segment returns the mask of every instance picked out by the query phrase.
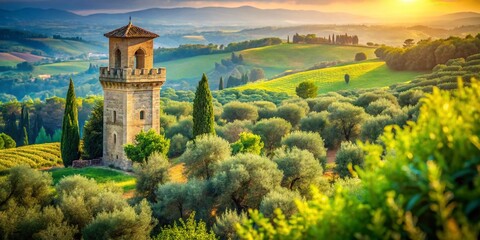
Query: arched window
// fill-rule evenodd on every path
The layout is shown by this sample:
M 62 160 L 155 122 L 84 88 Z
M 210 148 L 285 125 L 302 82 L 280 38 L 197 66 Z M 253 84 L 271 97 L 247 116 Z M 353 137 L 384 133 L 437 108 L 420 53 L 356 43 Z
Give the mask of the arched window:
M 142 120 L 146 117 L 143 115 L 145 115 L 144 111 L 142 111 L 144 110 L 140 111 L 140 119 Z
M 121 68 L 121 52 L 118 48 L 115 52 L 115 68 Z
M 116 144 L 117 140 L 117 136 L 118 135 L 114 134 L 113 135 L 114 144 Z
M 135 68 L 137 69 L 141 69 L 145 68 L 145 53 L 142 49 L 138 49 L 135 53 L 135 59 L 134 57 L 135 63 Z
M 113 111 L 113 123 L 116 123 L 116 111 Z

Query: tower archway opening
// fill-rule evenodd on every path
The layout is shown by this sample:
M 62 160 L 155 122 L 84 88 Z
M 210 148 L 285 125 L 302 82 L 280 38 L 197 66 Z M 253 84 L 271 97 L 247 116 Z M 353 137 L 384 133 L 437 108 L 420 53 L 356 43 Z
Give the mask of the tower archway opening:
M 121 52 L 118 48 L 115 52 L 115 67 L 116 69 L 121 68 Z
M 134 65 L 136 69 L 141 69 L 145 68 L 145 53 L 142 49 L 138 49 L 135 53 L 134 61 L 135 61 Z

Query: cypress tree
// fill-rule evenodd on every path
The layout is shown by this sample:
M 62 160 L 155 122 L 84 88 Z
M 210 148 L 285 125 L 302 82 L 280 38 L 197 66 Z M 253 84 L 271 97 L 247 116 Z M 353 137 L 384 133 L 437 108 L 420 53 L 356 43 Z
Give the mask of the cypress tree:
M 28 134 L 26 127 L 23 127 L 23 138 L 22 136 L 23 141 L 23 145 L 25 146 L 29 145 Z
M 65 166 L 71 166 L 73 160 L 78 159 L 79 155 L 79 142 L 80 138 L 79 134 L 78 117 L 78 111 L 75 94 L 73 82 L 71 78 L 67 94 L 62 128 L 61 145 L 61 153 L 63 162 Z
M 201 80 L 198 85 L 195 95 L 193 106 L 193 140 L 199 135 L 206 134 L 215 134 L 214 123 L 214 114 L 213 109 L 212 96 L 210 91 L 207 77 L 204 73 Z
M 223 90 L 224 88 L 224 86 L 223 77 L 220 78 L 219 86 L 218 90 Z
M 43 127 L 42 126 L 38 134 L 38 135 L 35 140 L 35 144 L 40 144 L 52 142 L 51 137 L 48 135 Z
M 36 111 L 35 116 L 35 123 L 32 129 L 32 134 L 30 136 L 31 140 L 36 139 L 40 132 L 43 127 L 43 120 L 39 112 L 40 111 Z
M 18 141 L 18 135 L 19 137 L 18 131 L 17 120 L 15 112 L 12 112 L 8 117 L 6 122 L 5 131 L 6 134 L 16 141 Z
M 19 125 L 18 127 L 19 131 L 19 139 L 18 143 L 22 145 L 28 145 L 28 134 L 30 130 L 30 121 L 29 114 L 28 110 L 24 104 L 21 109 L 21 115 Z

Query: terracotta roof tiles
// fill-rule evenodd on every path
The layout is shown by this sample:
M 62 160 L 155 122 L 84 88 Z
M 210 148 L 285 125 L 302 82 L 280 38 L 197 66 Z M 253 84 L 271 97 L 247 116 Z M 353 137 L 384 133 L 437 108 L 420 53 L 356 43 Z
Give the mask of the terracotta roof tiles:
M 160 36 L 156 34 L 139 27 L 135 26 L 130 22 L 129 24 L 120 28 L 114 30 L 110 32 L 104 34 L 105 37 L 112 38 L 155 38 Z

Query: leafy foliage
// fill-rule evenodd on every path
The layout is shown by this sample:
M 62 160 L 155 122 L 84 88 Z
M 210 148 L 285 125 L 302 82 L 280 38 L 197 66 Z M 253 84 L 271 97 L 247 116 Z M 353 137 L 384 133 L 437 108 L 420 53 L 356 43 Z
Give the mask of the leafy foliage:
M 235 155 L 239 153 L 250 153 L 258 155 L 260 154 L 265 144 L 261 141 L 261 137 L 257 135 L 250 133 L 246 132 L 242 132 L 239 136 L 241 136 L 239 140 L 232 144 L 232 151 L 233 155 Z
M 336 163 L 334 171 L 342 178 L 349 177 L 353 177 L 352 172 L 350 171 L 354 171 L 354 167 L 358 166 L 358 167 L 362 168 L 364 163 L 364 157 L 363 150 L 357 145 L 350 142 L 342 142 L 339 150 L 336 155 L 335 162 Z
M 102 157 L 103 151 L 103 101 L 98 101 L 94 107 L 92 111 L 89 119 L 86 123 L 84 127 L 83 142 L 83 154 L 86 159 L 93 159 Z
M 184 154 L 179 159 L 186 164 L 188 171 L 189 176 L 202 179 L 209 179 L 213 176 L 214 170 L 214 165 L 219 162 L 223 161 L 228 158 L 231 154 L 230 147 L 229 143 L 225 140 L 217 136 L 213 135 L 202 135 L 197 137 L 196 141 L 191 141 L 187 143 L 187 148 Z
M 308 193 L 310 185 L 315 185 L 323 174 L 323 170 L 319 162 L 314 158 L 313 154 L 306 150 L 302 150 L 295 147 L 295 148 L 287 150 L 281 149 L 276 150 L 272 159 L 277 164 L 279 169 L 283 172 L 282 187 L 283 187 L 292 191 L 297 191 L 304 195 Z
M 275 148 L 280 146 L 281 140 L 283 136 L 290 132 L 291 128 L 291 124 L 285 120 L 280 118 L 273 118 L 267 119 L 262 120 L 255 124 L 253 131 L 257 135 L 261 136 L 263 143 L 264 141 L 266 151 L 271 151 Z
M 110 239 L 117 238 L 126 239 L 145 240 L 150 239 L 150 233 L 156 223 L 154 219 L 152 219 L 152 212 L 146 200 L 144 200 L 134 208 L 130 207 L 126 207 L 122 209 L 114 209 L 110 212 L 103 212 L 97 215 L 94 220 L 87 225 L 82 231 L 83 239 Z
M 166 183 L 169 179 L 168 173 L 168 169 L 170 165 L 168 159 L 163 155 L 157 152 L 155 152 L 148 157 L 148 161 L 134 164 L 134 170 L 137 179 L 135 191 L 137 196 L 145 198 L 150 201 L 155 201 L 155 191 L 158 185 Z
M 355 194 L 350 190 L 338 186 L 333 198 L 328 198 L 318 191 L 314 191 L 312 200 L 305 202 L 298 202 L 298 213 L 287 219 L 280 212 L 272 222 L 266 219 L 256 211 L 250 211 L 251 220 L 245 220 L 236 232 L 243 238 L 282 238 L 291 239 L 320 238 L 347 239 L 356 237 L 369 238 L 457 239 L 466 238 L 477 239 L 480 233 L 478 227 L 478 213 L 480 209 L 476 203 L 480 195 L 478 184 L 479 178 L 478 165 L 480 150 L 478 136 L 480 132 L 478 121 L 480 114 L 480 86 L 476 81 L 472 81 L 472 88 L 459 88 L 457 92 L 452 93 L 436 89 L 424 99 L 417 123 L 411 123 L 403 129 L 397 126 L 387 128 L 381 139 L 382 145 L 367 144 L 362 146 L 366 153 L 364 169 L 356 169 L 362 181 L 361 188 Z
M 280 186 L 282 176 L 282 172 L 278 170 L 276 164 L 267 158 L 251 154 L 238 154 L 220 163 L 217 168 L 216 173 L 212 179 L 212 189 L 217 197 L 221 207 L 225 209 L 230 208 L 234 208 L 237 212 L 245 211 L 250 208 L 258 208 L 263 197 L 272 190 Z
M 342 131 L 343 138 L 348 141 L 352 140 L 358 135 L 359 131 L 359 127 L 361 123 L 365 117 L 365 113 L 363 109 L 359 107 L 354 106 L 348 103 L 333 103 L 328 107 L 329 116 L 329 120 Z
M 223 109 L 222 118 L 224 119 L 228 122 L 232 122 L 236 120 L 248 120 L 253 121 L 257 120 L 258 116 L 258 111 L 256 107 L 251 105 L 251 104 L 234 101 L 224 105 Z
M 313 98 L 317 96 L 318 87 L 312 82 L 310 81 L 306 81 L 301 83 L 297 86 L 296 91 L 297 96 L 298 96 L 305 99 L 309 98 Z
M 321 163 L 322 167 L 325 167 L 326 163 L 326 151 L 323 140 L 319 133 L 309 132 L 295 131 L 282 138 L 282 145 L 286 146 L 289 149 L 297 148 L 302 150 L 306 150 L 313 154 L 313 155 L 318 162 Z
M 206 225 L 203 221 L 197 222 L 194 218 L 195 214 L 191 214 L 189 218 L 185 221 L 179 218 L 178 225 L 176 221 L 173 226 L 169 226 L 162 228 L 161 233 L 153 239 L 160 240 L 216 240 L 217 238 L 212 231 L 208 231 Z
M 141 162 L 145 161 L 155 152 L 159 153 L 166 156 L 169 150 L 170 144 L 170 140 L 165 138 L 163 135 L 158 134 L 152 129 L 146 132 L 142 131 L 137 135 L 135 136 L 135 140 L 134 144 L 128 144 L 124 146 L 124 150 L 128 158 L 134 162 Z

